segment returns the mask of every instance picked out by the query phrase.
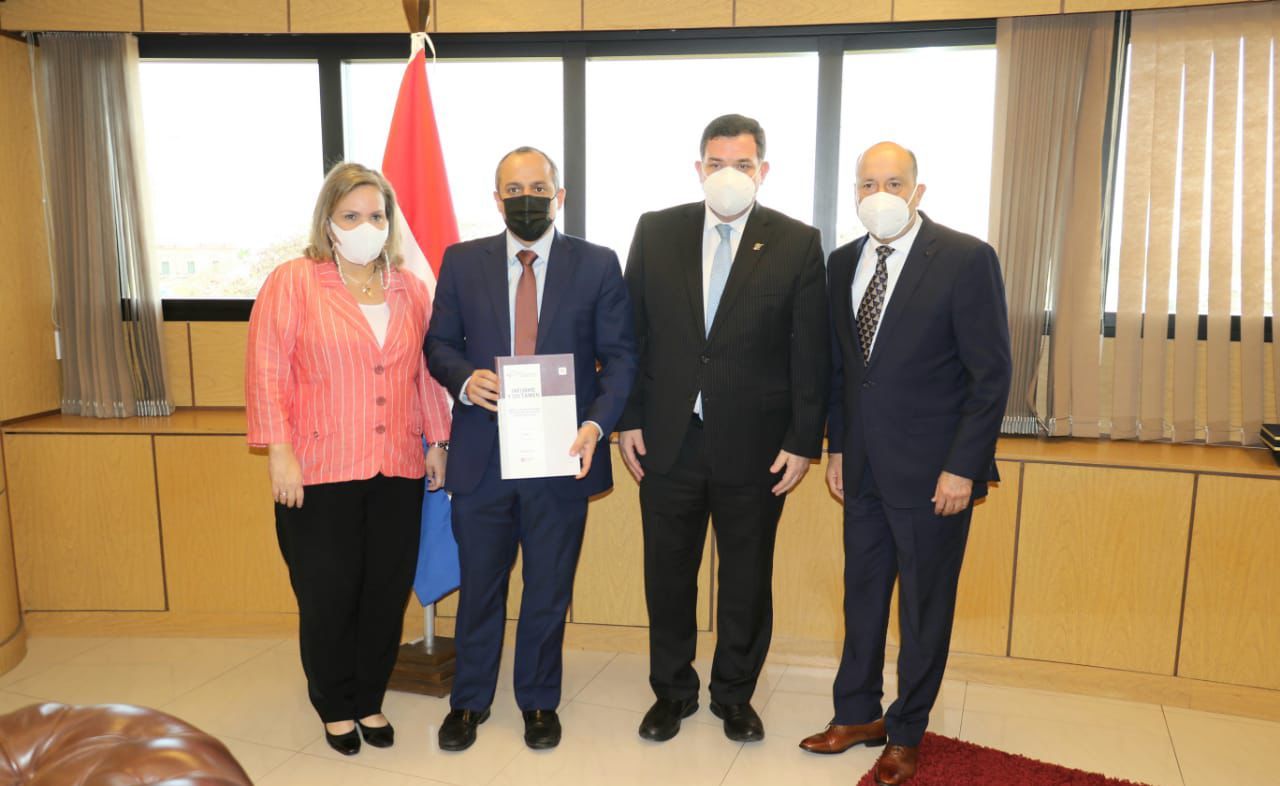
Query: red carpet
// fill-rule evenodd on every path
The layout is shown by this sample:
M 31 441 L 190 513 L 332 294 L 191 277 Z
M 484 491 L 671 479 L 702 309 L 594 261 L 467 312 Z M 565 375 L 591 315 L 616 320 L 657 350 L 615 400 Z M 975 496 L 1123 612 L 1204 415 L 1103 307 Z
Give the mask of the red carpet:
M 1130 781 L 1117 779 L 1051 764 L 938 735 L 926 733 L 920 749 L 920 765 L 916 775 L 907 786 L 1143 786 Z M 869 770 L 856 786 L 875 786 L 874 772 Z

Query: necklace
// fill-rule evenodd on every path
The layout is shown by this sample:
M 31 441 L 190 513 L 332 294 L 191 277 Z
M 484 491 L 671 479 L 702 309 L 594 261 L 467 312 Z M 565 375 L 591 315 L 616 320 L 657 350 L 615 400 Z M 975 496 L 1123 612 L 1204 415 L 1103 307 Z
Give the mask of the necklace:
M 360 287 L 361 294 L 366 297 L 373 296 L 372 283 L 375 277 L 381 274 L 381 282 L 384 292 L 387 286 L 386 273 L 386 268 L 380 260 L 374 264 L 374 269 L 363 282 L 356 282 Z M 340 276 L 345 284 L 349 287 L 354 279 L 349 279 L 340 262 L 335 258 L 335 263 L 339 270 Z

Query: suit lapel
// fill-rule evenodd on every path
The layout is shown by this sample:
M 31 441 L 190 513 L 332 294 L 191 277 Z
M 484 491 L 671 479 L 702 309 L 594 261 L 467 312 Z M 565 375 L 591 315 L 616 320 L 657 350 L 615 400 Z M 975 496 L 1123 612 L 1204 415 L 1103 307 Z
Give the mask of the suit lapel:
M 409 335 L 405 323 L 409 317 L 408 313 L 409 309 L 408 297 L 401 277 L 403 272 L 393 269 L 388 272 L 388 284 L 384 292 L 384 298 L 389 307 L 390 313 L 386 337 L 382 348 L 384 353 L 389 356 L 394 348 L 398 337 Z
M 857 339 L 853 332 L 853 327 L 856 310 L 852 300 L 852 284 L 867 239 L 865 235 L 861 240 L 855 241 L 851 249 L 851 255 L 846 264 L 842 263 L 840 267 L 834 270 L 830 284 L 838 310 L 833 315 L 836 325 L 836 330 L 840 331 L 842 338 L 852 342 L 851 346 L 858 350 Z
M 705 210 L 703 203 L 690 204 L 686 217 L 686 224 L 680 229 L 682 237 L 675 239 L 675 247 L 688 256 L 682 266 L 684 274 L 686 289 L 690 302 L 690 313 L 694 315 L 696 335 L 701 336 L 705 335 L 705 321 L 702 262 L 703 252 L 703 237 Z
M 892 340 L 894 326 L 906 309 L 907 302 L 922 280 L 934 257 L 936 236 L 932 223 L 921 212 L 917 217 L 922 223 L 895 287 L 882 315 L 871 357 L 868 363 L 868 369 L 875 364 L 884 351 L 887 342 Z
M 765 251 L 770 230 L 769 216 L 762 207 L 757 204 L 752 211 L 743 230 L 743 235 L 736 254 L 708 336 L 709 341 L 715 338 L 719 327 L 724 321 L 756 270 Z
M 536 345 L 538 353 L 542 353 L 553 323 L 565 292 L 570 289 L 574 274 L 578 262 L 575 248 L 561 233 L 555 232 L 544 278 L 542 299 L 538 321 L 539 326 Z
M 320 286 L 328 292 L 330 301 L 334 306 L 336 312 L 348 323 L 350 327 L 376 346 L 376 338 L 356 299 L 347 288 L 335 263 L 331 264 L 326 262 L 319 265 L 318 276 Z
M 486 253 L 481 261 L 481 267 L 485 287 L 489 294 L 494 313 L 494 318 L 500 334 L 500 344 L 506 348 L 506 356 L 511 354 L 511 332 L 509 290 L 506 249 L 506 234 L 502 233 L 486 242 Z

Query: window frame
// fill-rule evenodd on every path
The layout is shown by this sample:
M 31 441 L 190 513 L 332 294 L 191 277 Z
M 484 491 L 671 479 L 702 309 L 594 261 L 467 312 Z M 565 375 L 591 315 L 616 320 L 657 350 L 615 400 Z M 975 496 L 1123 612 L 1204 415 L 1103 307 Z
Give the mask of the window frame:
M 564 94 L 564 186 L 577 196 L 565 203 L 565 232 L 582 236 L 586 222 L 586 60 L 598 57 L 690 56 L 814 52 L 819 56 L 813 222 L 822 232 L 825 253 L 833 250 L 836 227 L 843 60 L 845 52 L 903 48 L 995 45 L 997 24 L 994 18 L 913 23 L 650 31 L 598 31 L 510 34 L 436 34 L 431 37 L 437 49 L 451 59 L 559 58 L 563 64 Z M 342 69 L 347 60 L 407 60 L 411 40 L 404 34 L 321 35 L 217 35 L 139 34 L 138 41 L 140 59 L 191 60 L 315 60 L 318 64 L 323 170 L 345 157 Z M 165 321 L 247 321 L 254 300 L 238 298 L 163 299 Z

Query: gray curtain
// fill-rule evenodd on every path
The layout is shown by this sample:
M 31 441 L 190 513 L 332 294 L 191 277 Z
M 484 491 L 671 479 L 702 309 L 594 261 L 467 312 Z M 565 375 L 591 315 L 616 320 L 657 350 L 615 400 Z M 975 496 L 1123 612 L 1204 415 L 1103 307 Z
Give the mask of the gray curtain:
M 172 414 L 173 404 L 166 387 L 161 337 L 162 321 L 160 302 L 150 271 L 138 115 L 136 43 L 132 36 L 118 34 L 54 33 L 41 35 L 35 51 L 36 81 L 56 305 L 62 348 L 62 412 L 97 417 L 158 416 Z
M 1075 14 L 1065 16 L 1000 19 L 998 28 L 997 105 L 990 235 L 1004 265 L 1013 355 L 1013 383 L 1001 432 L 1009 434 L 1053 433 L 1052 406 L 1045 401 L 1053 392 L 1041 383 L 1050 370 L 1046 361 L 1048 321 L 1062 284 L 1079 289 L 1077 278 L 1100 277 L 1102 134 L 1110 85 L 1110 64 L 1115 16 L 1111 14 Z M 1095 379 L 1099 320 L 1093 320 L 1094 363 L 1084 362 L 1078 371 Z

